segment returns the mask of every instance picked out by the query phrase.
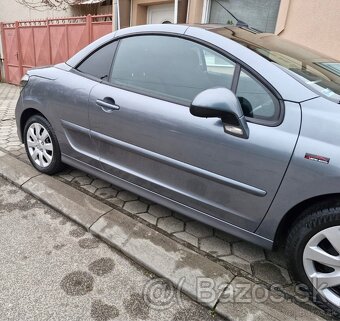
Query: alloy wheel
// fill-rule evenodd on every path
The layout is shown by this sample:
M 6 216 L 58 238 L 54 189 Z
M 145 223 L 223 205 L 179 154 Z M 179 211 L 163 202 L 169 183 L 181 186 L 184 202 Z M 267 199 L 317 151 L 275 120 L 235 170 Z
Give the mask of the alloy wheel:
M 311 238 L 306 245 L 303 254 L 303 263 L 306 274 L 308 278 L 314 287 L 324 299 L 325 299 L 336 306 L 340 306 L 340 226 L 333 226 L 320 231 Z
M 36 122 L 31 124 L 27 131 L 26 138 L 27 147 L 31 158 L 37 165 L 43 168 L 48 167 L 51 163 L 53 159 L 53 146 L 51 138 L 46 128 L 39 123 Z

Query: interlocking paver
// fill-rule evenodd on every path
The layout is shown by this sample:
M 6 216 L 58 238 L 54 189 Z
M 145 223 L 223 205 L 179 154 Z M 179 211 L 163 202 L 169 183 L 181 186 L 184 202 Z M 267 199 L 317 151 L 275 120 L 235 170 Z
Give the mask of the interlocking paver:
M 95 193 L 96 191 L 96 187 L 95 187 L 91 185 L 85 185 L 81 186 L 81 187 L 91 193 Z
M 100 179 L 96 179 L 90 184 L 97 188 L 103 188 L 111 186 L 109 185 L 111 184 L 106 181 Z
M 126 191 L 123 191 L 119 192 L 117 197 L 122 200 L 125 201 L 133 201 L 138 199 L 138 196 L 130 192 Z
M 225 240 L 226 242 L 233 243 L 240 241 L 242 240 L 238 238 L 237 237 L 222 231 L 215 229 L 214 231 L 214 235 L 219 238 Z
M 241 241 L 243 242 L 239 242 L 232 244 L 233 254 L 242 258 L 250 262 L 259 261 L 259 260 L 263 260 L 265 259 L 264 250 L 261 248 L 253 244 L 247 242 Z
M 186 223 L 186 226 L 185 231 L 199 238 L 201 238 L 211 236 L 213 235 L 213 229 L 210 227 L 206 225 L 196 221 L 193 221 Z
M 104 188 L 100 188 L 94 193 L 98 196 L 105 199 L 109 199 L 115 197 L 118 193 L 119 192 L 115 189 L 111 187 L 106 187 Z
M 151 205 L 148 211 L 148 213 L 149 213 L 159 218 L 164 217 L 171 216 L 172 211 L 160 205 Z
M 182 240 L 187 242 L 196 247 L 198 247 L 198 238 L 186 232 L 177 232 L 179 233 L 174 233 L 174 237 L 175 236 Z
M 146 221 L 154 225 L 156 225 L 157 219 L 156 217 L 148 213 L 142 213 L 137 215 L 139 216 L 137 217 L 140 217 Z
M 220 256 L 225 256 L 231 254 L 231 250 L 229 242 L 225 242 L 225 241 L 213 236 L 214 237 L 203 238 L 205 239 L 200 240 L 200 249 L 208 253 L 217 257 Z
M 250 274 L 252 274 L 252 271 L 251 264 L 247 261 L 237 256 L 233 255 L 229 255 L 227 256 L 223 256 L 218 258 L 233 265 L 249 273 Z
M 168 217 L 158 218 L 157 226 L 162 229 L 169 233 L 171 233 L 180 232 L 184 230 L 184 222 L 172 216 Z
M 92 181 L 92 178 L 91 178 L 87 176 L 79 176 L 81 177 L 77 177 L 72 180 L 72 182 L 76 184 L 81 186 L 86 185 L 90 185 Z
M 156 204 L 154 202 L 148 199 L 141 197 L 139 197 L 139 200 L 149 205 L 151 205 Z
M 187 222 L 192 221 L 192 219 L 179 213 L 175 212 L 173 214 L 174 218 L 175 217 L 183 221 L 183 222 Z
M 79 177 L 86 176 L 88 175 L 84 172 L 77 170 L 72 170 L 70 173 L 70 175 L 74 177 Z
M 148 205 L 143 202 L 139 201 L 128 201 L 130 202 L 126 202 L 123 208 L 129 212 L 133 214 L 136 214 L 145 212 L 147 209 Z
M 74 178 L 75 177 L 69 174 L 59 174 L 58 176 L 67 181 L 72 181 Z
M 289 276 L 289 274 L 287 270 L 272 263 L 267 261 L 268 262 L 259 261 L 261 262 L 254 262 L 252 265 L 254 271 L 254 275 L 260 279 L 265 281 L 269 283 L 270 284 L 279 284 L 284 285 L 291 284 L 291 280 Z
M 119 207 L 123 207 L 124 203 L 124 201 L 118 198 L 114 197 L 106 200 L 111 203 L 111 204 L 116 206 Z

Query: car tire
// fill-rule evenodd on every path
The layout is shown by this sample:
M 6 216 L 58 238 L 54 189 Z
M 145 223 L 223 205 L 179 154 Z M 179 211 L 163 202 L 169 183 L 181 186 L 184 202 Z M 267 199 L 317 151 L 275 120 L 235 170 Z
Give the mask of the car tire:
M 24 127 L 23 135 L 26 152 L 29 159 L 33 166 L 40 172 L 51 175 L 56 173 L 63 169 L 63 164 L 61 161 L 61 156 L 60 147 L 54 131 L 50 123 L 43 117 L 39 115 L 34 115 L 28 119 Z
M 305 211 L 289 232 L 286 244 L 285 251 L 289 270 L 291 271 L 293 277 L 301 286 L 300 288 L 308 291 L 312 301 L 328 313 L 335 317 L 340 318 L 340 215 L 340 201 L 335 201 L 317 205 Z M 325 277 L 332 277 L 329 273 L 333 273 L 333 280 L 339 283 L 339 285 L 331 287 L 332 283 L 324 280 Z M 338 272 L 339 276 L 334 276 L 334 272 Z

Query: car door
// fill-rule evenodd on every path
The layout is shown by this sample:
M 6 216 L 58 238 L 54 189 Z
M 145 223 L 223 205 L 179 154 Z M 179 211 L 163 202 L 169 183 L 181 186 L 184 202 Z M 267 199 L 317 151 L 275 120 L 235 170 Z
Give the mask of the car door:
M 103 170 L 117 178 L 176 202 L 184 206 L 249 230 L 255 230 L 267 211 L 287 168 L 298 134 L 300 123 L 300 109 L 297 104 L 287 103 L 283 119 L 283 106 L 271 91 L 247 70 L 241 70 L 240 66 L 220 53 L 208 47 L 186 39 L 162 35 L 140 35 L 120 40 L 109 81 L 95 86 L 90 94 L 90 117 L 91 135 L 98 147 Z M 247 117 L 250 134 L 249 140 L 225 134 L 221 119 L 195 117 L 189 113 L 190 103 L 199 92 L 212 87 L 225 87 L 236 91 Z
M 108 75 L 108 71 L 111 66 L 116 44 L 111 43 L 99 49 L 94 52 L 83 61 L 75 68 L 69 71 L 56 70 L 57 77 L 53 84 L 53 94 L 49 97 L 49 101 L 53 104 L 54 119 L 58 120 L 55 126 L 56 130 L 60 132 L 60 144 L 64 157 L 68 157 L 95 167 L 100 167 L 98 151 L 90 135 L 89 114 L 89 95 L 93 87 L 100 82 Z

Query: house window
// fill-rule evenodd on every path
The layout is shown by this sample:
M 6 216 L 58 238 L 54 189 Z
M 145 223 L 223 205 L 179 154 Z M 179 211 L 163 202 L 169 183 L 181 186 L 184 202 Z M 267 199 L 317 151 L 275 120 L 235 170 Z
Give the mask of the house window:
M 280 4 L 280 0 L 210 0 L 210 10 L 209 23 L 216 23 L 236 25 L 237 21 L 225 10 L 221 7 L 223 6 L 226 8 L 235 16 L 240 20 L 247 23 L 251 27 L 257 29 L 263 32 L 269 32 L 274 33 Z

